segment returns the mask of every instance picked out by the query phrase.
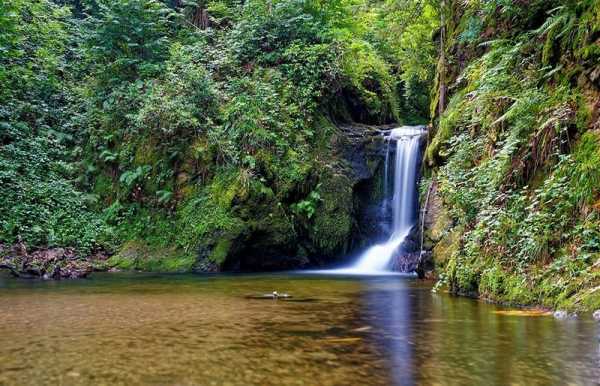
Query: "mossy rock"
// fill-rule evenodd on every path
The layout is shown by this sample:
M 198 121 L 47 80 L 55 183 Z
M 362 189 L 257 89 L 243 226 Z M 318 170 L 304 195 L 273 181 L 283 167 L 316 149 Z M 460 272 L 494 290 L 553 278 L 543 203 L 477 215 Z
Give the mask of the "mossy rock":
M 225 261 L 231 249 L 233 242 L 231 239 L 225 238 L 221 238 L 217 243 L 213 249 L 208 257 L 208 260 L 216 265 L 221 266 Z
M 295 268 L 299 262 L 297 256 L 298 237 L 291 218 L 286 212 L 282 204 L 278 202 L 272 190 L 268 187 L 259 182 L 251 181 L 248 186 L 226 189 L 225 192 L 235 191 L 234 197 L 226 197 L 221 203 L 231 202 L 231 208 L 220 207 L 219 212 L 223 212 L 229 220 L 214 228 L 208 229 L 203 233 L 198 250 L 198 259 L 194 269 L 200 271 L 272 270 L 276 269 Z
M 312 226 L 310 230 L 309 236 L 311 240 L 321 253 L 326 256 L 333 256 L 346 251 L 348 242 L 351 236 L 353 221 L 353 194 L 351 181 L 346 175 L 340 174 L 330 171 L 327 175 L 323 177 L 319 191 L 322 200 L 313 218 Z
M 441 268 L 445 266 L 447 262 L 451 257 L 459 252 L 460 246 L 460 239 L 462 235 L 462 228 L 456 228 L 446 233 L 435 245 L 433 249 L 432 254 L 433 259 L 436 266 Z
M 450 230 L 452 225 L 452 220 L 449 215 L 446 209 L 442 207 L 436 215 L 433 222 L 430 227 L 425 229 L 424 242 L 424 249 L 433 249 L 444 237 Z
M 108 266 L 124 270 L 135 270 L 157 272 L 190 272 L 195 261 L 195 256 L 184 252 L 176 248 L 164 248 L 151 246 L 141 241 L 129 241 L 121 247 L 118 253 L 111 257 L 107 262 Z

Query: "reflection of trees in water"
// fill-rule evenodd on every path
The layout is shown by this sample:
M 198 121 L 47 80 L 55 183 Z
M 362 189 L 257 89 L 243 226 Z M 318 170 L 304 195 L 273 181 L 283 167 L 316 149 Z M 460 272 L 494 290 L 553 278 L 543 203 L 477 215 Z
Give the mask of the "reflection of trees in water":
M 373 333 L 369 335 L 373 345 L 385 356 L 391 383 L 398 385 L 454 384 L 459 385 L 504 385 L 595 384 L 600 377 L 600 325 L 590 320 L 577 320 L 559 321 L 547 316 L 518 316 L 495 314 L 499 307 L 474 300 L 431 293 L 427 287 L 419 288 L 413 283 L 396 279 L 382 280 L 369 282 L 362 299 L 365 323 L 373 327 Z
M 430 353 L 436 352 L 431 361 L 439 369 L 443 369 L 443 375 L 452 377 L 457 384 L 473 384 L 473 382 L 489 385 L 524 384 L 533 385 L 563 384 L 570 382 L 577 384 L 586 384 L 599 377 L 592 377 L 594 369 L 594 354 L 588 339 L 595 335 L 589 329 L 590 325 L 584 322 L 567 322 L 557 321 L 550 317 L 532 317 L 499 315 L 494 313 L 497 307 L 468 299 L 456 298 L 440 295 L 436 302 L 440 307 L 434 307 L 435 317 L 447 319 L 444 323 L 432 323 L 432 328 L 435 332 L 430 339 L 423 344 L 423 350 Z
M 407 385 L 452 384 L 457 385 L 505 385 L 510 384 L 529 385 L 567 384 L 592 385 L 600 378 L 600 349 L 598 341 L 600 328 L 594 321 L 579 320 L 559 321 L 547 316 L 543 317 L 509 316 L 494 313 L 499 307 L 470 299 L 452 297 L 444 294 L 433 294 L 426 288 L 418 289 L 412 283 L 397 281 L 397 283 L 373 282 L 364 295 L 364 312 L 374 329 L 373 340 L 388 357 L 389 373 L 394 384 Z

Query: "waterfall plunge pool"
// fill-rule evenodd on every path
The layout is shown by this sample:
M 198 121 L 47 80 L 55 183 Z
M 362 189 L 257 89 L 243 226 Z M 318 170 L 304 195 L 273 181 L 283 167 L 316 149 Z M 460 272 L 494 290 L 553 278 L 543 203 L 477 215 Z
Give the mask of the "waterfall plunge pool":
M 0 275 L 0 385 L 76 385 L 99 384 L 122 385 L 328 385 L 595 385 L 600 377 L 599 324 L 591 319 L 557 320 L 548 315 L 524 316 L 509 309 L 479 301 L 432 292 L 429 284 L 407 276 L 334 276 L 299 273 L 250 275 L 181 275 L 102 273 L 81 281 L 20 281 Z M 247 297 L 275 291 L 290 293 L 294 297 L 287 300 L 260 300 Z

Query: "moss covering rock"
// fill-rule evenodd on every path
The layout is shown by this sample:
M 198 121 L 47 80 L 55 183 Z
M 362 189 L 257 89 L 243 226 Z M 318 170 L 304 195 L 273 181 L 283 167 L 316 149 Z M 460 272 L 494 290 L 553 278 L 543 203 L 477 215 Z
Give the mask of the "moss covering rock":
M 446 10 L 451 19 L 445 27 L 445 84 L 437 87 L 450 87 L 450 99 L 440 115 L 427 151 L 427 162 L 435 174 L 436 198 L 443 207 L 427 225 L 427 234 L 443 284 L 452 292 L 478 296 L 506 303 L 573 310 L 594 310 L 600 301 L 598 261 L 600 257 L 598 191 L 600 171 L 598 138 L 599 84 L 594 76 L 599 58 L 597 49 L 599 4 L 592 1 L 571 2 L 533 1 L 526 4 L 503 5 L 495 2 L 462 4 L 451 2 Z

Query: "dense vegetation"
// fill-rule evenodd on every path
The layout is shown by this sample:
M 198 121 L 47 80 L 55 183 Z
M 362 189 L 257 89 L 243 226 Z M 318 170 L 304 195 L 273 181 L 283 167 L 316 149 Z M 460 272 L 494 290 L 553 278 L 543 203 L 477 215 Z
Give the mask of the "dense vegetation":
M 366 160 L 364 176 L 352 171 L 356 148 L 349 148 L 347 124 L 432 123 L 421 192 L 440 205 L 426 237 L 443 284 L 456 293 L 473 294 L 501 301 L 575 309 L 600 308 L 600 142 L 598 125 L 600 68 L 600 5 L 597 0 L 458 1 L 396 0 L 16 0 L 0 3 L 0 251 L 15 245 L 35 250 L 69 246 L 80 258 L 101 252 L 112 257 L 102 265 L 153 270 L 275 269 L 315 264 L 344 254 L 356 245 L 362 195 L 375 200 L 380 192 L 377 181 L 381 160 Z
M 100 249 L 115 254 L 108 263 L 126 268 L 165 270 L 240 268 L 238 256 L 302 258 L 291 265 L 304 264 L 310 256 L 332 257 L 345 251 L 355 226 L 352 187 L 341 158 L 332 150 L 341 122 L 381 123 L 428 120 L 429 84 L 433 78 L 435 49 L 432 37 L 438 19 L 434 6 L 417 3 L 398 4 L 392 1 L 335 0 L 167 1 L 147 0 L 17 0 L 0 4 L 0 128 L 0 241 L 8 246 L 20 242 L 31 248 L 74 247 L 82 257 Z M 264 261 L 250 261 L 242 268 L 267 267 Z
M 427 161 L 432 166 L 438 194 L 444 205 L 430 236 L 438 242 L 434 249 L 436 262 L 443 267 L 442 280 L 455 292 L 481 295 L 490 299 L 522 304 L 542 304 L 553 308 L 596 309 L 600 307 L 600 214 L 599 210 L 600 162 L 600 141 L 598 124 L 600 72 L 600 4 L 593 0 L 578 1 L 471 2 L 467 4 L 449 3 L 442 13 L 447 17 L 445 51 L 440 57 L 438 91 L 444 78 L 451 94 L 427 151 Z M 432 101 L 433 109 L 438 107 L 439 98 Z

